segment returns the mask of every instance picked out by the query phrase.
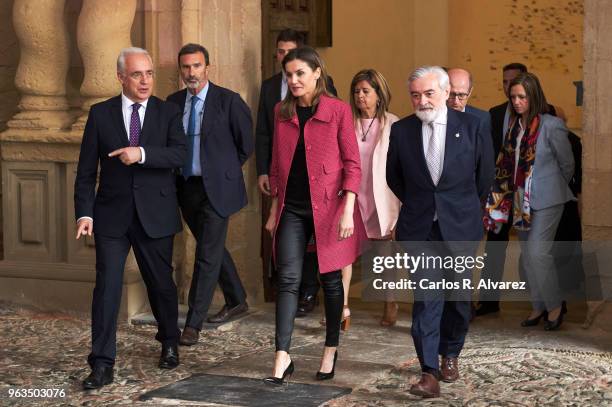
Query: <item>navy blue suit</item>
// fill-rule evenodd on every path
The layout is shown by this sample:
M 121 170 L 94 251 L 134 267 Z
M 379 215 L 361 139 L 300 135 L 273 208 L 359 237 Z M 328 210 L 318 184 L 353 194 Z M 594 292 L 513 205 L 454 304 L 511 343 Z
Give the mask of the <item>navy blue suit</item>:
M 491 137 L 478 118 L 472 115 L 448 109 L 443 170 L 437 186 L 433 182 L 428 169 L 423 147 L 422 134 L 422 122 L 414 114 L 393 124 L 391 131 L 386 173 L 387 183 L 402 203 L 396 231 L 396 240 L 417 242 L 436 241 L 464 241 L 479 242 L 483 235 L 481 201 L 488 193 L 494 174 Z M 470 310 L 469 301 L 445 301 L 438 293 L 424 301 L 417 295 L 413 308 L 412 335 L 423 371 L 437 371 L 439 367 L 438 356 L 457 357 L 462 348 L 469 324 Z M 440 270 L 425 270 L 429 273 L 441 273 Z M 429 274 L 428 277 L 438 276 L 442 274 Z M 459 253 L 448 248 L 455 255 Z M 436 212 L 438 219 L 433 222 Z
M 202 175 L 189 177 L 186 181 L 182 175 L 177 176 L 178 199 L 182 215 L 197 241 L 194 270 L 188 299 L 189 309 L 185 325 L 200 330 L 207 314 L 218 281 L 222 288 L 227 306 L 231 308 L 246 301 L 246 294 L 229 252 L 225 247 L 229 216 L 237 212 L 247 204 L 247 195 L 241 167 L 247 160 L 254 150 L 253 128 L 250 109 L 237 93 L 209 82 L 209 88 L 204 104 L 201 126 L 200 145 L 200 160 Z M 167 100 L 176 103 L 184 112 L 186 101 L 186 89 L 168 96 Z
M 492 155 L 491 137 L 478 119 L 471 115 L 449 109 L 448 114 L 443 170 L 438 185 L 434 185 L 428 170 L 423 148 L 421 131 L 422 123 L 414 114 L 393 124 L 391 132 L 386 175 L 388 185 L 402 203 L 396 234 L 398 240 L 425 241 L 432 227 L 434 214 L 437 210 L 442 237 L 446 241 L 479 241 L 483 235 L 481 200 L 488 194 L 494 175 L 494 166 Z
M 482 130 L 485 134 L 492 136 L 492 129 L 491 116 L 489 112 L 469 105 L 465 106 L 465 113 L 471 114 L 477 117 L 481 120 Z M 494 164 L 496 159 L 496 155 L 493 153 L 493 157 Z M 493 150 L 495 150 L 494 143 L 493 145 Z
M 108 157 L 109 152 L 129 146 L 128 137 L 123 120 L 121 95 L 91 106 L 83 135 L 75 183 L 74 195 L 76 219 L 87 217 L 93 218 L 96 253 L 96 279 L 92 304 L 92 350 L 87 360 L 91 367 L 113 367 L 116 355 L 116 327 L 122 292 L 124 265 L 131 247 L 147 289 L 150 306 L 158 323 L 157 339 L 165 345 L 175 345 L 178 341 L 178 301 L 176 287 L 172 277 L 172 255 L 174 234 L 183 230 L 178 209 L 173 168 L 184 165 L 186 146 L 178 108 L 153 96 L 148 99 L 139 144 L 145 151 L 145 160 L 143 164 L 124 165 L 117 157 Z M 96 189 L 98 166 L 100 167 L 98 184 Z

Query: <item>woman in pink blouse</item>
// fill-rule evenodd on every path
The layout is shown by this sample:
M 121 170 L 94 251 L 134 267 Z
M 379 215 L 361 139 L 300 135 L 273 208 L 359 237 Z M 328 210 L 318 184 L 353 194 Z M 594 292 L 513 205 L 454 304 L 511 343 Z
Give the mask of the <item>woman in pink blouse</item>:
M 360 156 L 362 176 L 357 200 L 368 238 L 372 240 L 391 240 L 392 232 L 395 227 L 400 208 L 400 202 L 388 186 L 386 182 L 386 160 L 389 143 L 391 125 L 399 119 L 388 111 L 391 96 L 388 84 L 384 77 L 374 69 L 366 69 L 357 73 L 352 80 L 350 87 L 352 97 L 350 98 Z M 350 324 L 350 311 L 348 307 L 348 295 L 350 282 L 352 274 L 352 264 L 342 268 L 342 275 L 344 291 L 343 327 L 347 329 Z M 384 326 L 389 326 L 395 323 L 398 306 L 394 301 L 387 301 L 385 305 L 385 311 L 380 323 Z

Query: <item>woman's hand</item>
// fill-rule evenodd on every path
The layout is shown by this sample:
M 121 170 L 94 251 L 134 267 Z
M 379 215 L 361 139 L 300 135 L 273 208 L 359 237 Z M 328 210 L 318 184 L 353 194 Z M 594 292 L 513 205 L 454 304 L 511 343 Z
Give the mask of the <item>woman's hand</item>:
M 344 209 L 339 221 L 338 230 L 338 240 L 342 240 L 350 237 L 353 235 L 354 231 L 353 213 L 355 204 L 355 193 L 346 190 L 345 197 L 345 204 Z
M 273 216 L 271 213 L 265 225 L 265 229 L 272 235 L 273 235 L 276 224 L 276 215 L 274 214 Z
M 278 198 L 274 197 L 272 200 L 270 208 L 270 213 L 267 221 L 265 225 L 265 229 L 272 235 L 273 235 L 276 225 L 277 209 L 278 202 Z

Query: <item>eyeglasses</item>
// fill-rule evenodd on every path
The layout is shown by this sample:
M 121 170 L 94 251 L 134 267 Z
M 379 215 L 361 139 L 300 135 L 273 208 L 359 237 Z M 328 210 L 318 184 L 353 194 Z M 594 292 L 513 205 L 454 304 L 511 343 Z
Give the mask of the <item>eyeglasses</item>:
M 450 92 L 449 97 L 449 99 L 456 99 L 462 101 L 468 98 L 469 97 L 469 93 L 460 93 Z
M 154 71 L 150 70 L 150 71 L 141 72 L 143 71 L 133 72 L 128 75 L 133 79 L 136 80 L 141 80 L 144 78 L 150 79 L 154 77 Z

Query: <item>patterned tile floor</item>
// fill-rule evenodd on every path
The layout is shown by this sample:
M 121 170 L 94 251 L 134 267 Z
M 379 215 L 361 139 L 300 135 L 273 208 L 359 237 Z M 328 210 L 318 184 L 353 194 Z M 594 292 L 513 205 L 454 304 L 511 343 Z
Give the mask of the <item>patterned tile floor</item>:
M 418 365 L 409 332 L 409 316 L 403 310 L 399 324 L 389 329 L 378 326 L 380 304 L 357 304 L 352 307 L 354 321 L 350 331 L 342 336 L 336 378 L 328 384 L 354 388 L 351 394 L 329 402 L 328 406 L 398 406 L 408 404 L 434 406 L 612 406 L 612 333 L 597 329 L 581 330 L 579 316 L 572 317 L 571 304 L 568 321 L 558 333 L 544 332 L 542 326 L 529 329 L 517 327 L 526 310 L 506 310 L 498 316 L 478 318 L 472 325 L 460 361 L 461 379 L 453 384 L 442 384 L 442 397 L 431 400 L 421 400 L 407 393 L 408 386 L 418 379 Z M 241 320 L 202 333 L 200 345 L 180 349 L 181 366 L 173 371 L 162 371 L 156 367 L 160 347 L 153 339 L 155 330 L 153 326 L 121 324 L 118 331 L 118 353 L 114 384 L 97 391 L 82 392 L 79 383 L 88 373 L 86 358 L 90 344 L 89 317 L 43 312 L 0 303 L 0 405 L 96 406 L 103 405 L 208 405 L 172 400 L 138 401 L 143 393 L 198 373 L 261 377 L 269 375 L 273 358 L 274 308 L 266 304 Z M 296 364 L 295 382 L 313 383 L 325 332 L 319 323 L 320 310 L 313 315 L 297 320 L 291 354 Z M 64 388 L 65 398 L 18 399 L 9 397 L 9 389 Z

